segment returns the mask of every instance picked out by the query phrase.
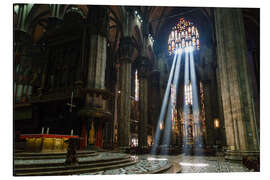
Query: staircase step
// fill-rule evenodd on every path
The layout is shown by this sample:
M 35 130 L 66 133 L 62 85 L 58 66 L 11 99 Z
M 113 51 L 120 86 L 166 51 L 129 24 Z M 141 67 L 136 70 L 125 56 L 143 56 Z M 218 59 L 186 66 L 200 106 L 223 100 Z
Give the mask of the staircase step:
M 49 156 L 50 155 L 40 156 L 17 156 L 15 155 L 14 159 L 17 160 L 31 160 L 46 159 L 62 159 L 66 157 L 66 154 L 61 154 L 57 155 L 53 155 Z M 96 156 L 99 154 L 95 153 L 90 153 L 92 154 L 78 154 L 77 157 L 83 157 Z
M 124 160 L 117 161 L 103 162 L 87 164 L 79 164 L 75 166 L 71 165 L 67 165 L 61 164 L 63 165 L 52 167 L 54 166 L 44 167 L 40 167 L 22 168 L 16 168 L 16 173 L 27 172 L 42 172 L 47 171 L 64 170 L 73 169 L 74 167 L 77 168 L 89 168 L 105 166 L 113 165 L 121 163 L 127 163 L 132 161 L 129 159 L 122 159 Z
M 24 164 L 17 164 L 15 163 L 14 165 L 15 169 L 25 168 L 42 167 L 51 167 L 62 166 L 63 164 L 62 162 L 56 163 L 49 163 L 43 162 L 45 163 L 40 163 L 36 164 L 38 163 Z M 129 158 L 128 156 L 124 156 L 124 157 L 113 158 L 107 159 L 100 159 L 84 161 L 80 161 L 79 164 L 94 164 L 103 162 L 106 163 L 104 162 L 118 161 L 126 159 L 130 159 Z
M 165 166 L 160 169 L 156 170 L 150 173 L 155 174 L 167 174 L 176 173 L 180 173 L 181 172 L 181 168 L 177 169 L 177 171 L 175 172 L 173 172 L 173 166 L 170 162 L 169 164 Z
M 137 162 L 132 161 L 130 162 L 128 162 L 117 164 L 112 165 L 110 164 L 99 167 L 87 167 L 76 169 L 78 168 L 77 166 L 73 166 L 72 169 L 62 170 L 58 170 L 43 172 L 45 171 L 39 172 L 27 172 L 17 173 L 15 170 L 15 176 L 41 176 L 58 175 L 74 175 L 79 174 L 96 172 L 101 171 L 113 169 L 129 166 L 133 165 Z
M 169 164 L 161 168 L 150 172 L 150 174 L 159 174 L 166 173 L 172 166 L 170 163 Z
M 21 152 L 13 154 L 18 157 L 22 157 L 23 155 L 23 157 L 30 156 L 34 157 L 35 156 L 44 156 L 59 155 L 66 155 L 67 152 L 50 152 L 38 153 L 24 152 Z M 77 151 L 77 154 L 94 154 L 97 152 L 95 151 Z

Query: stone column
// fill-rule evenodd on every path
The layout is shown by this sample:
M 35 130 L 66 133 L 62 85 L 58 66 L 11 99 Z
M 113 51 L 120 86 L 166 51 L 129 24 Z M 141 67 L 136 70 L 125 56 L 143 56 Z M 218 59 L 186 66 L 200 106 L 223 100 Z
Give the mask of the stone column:
M 139 122 L 139 147 L 144 148 L 148 147 L 147 146 L 147 136 L 148 114 L 148 85 L 149 63 L 149 59 L 146 57 L 143 56 L 139 57 L 137 61 L 137 65 L 139 80 L 139 111 L 140 115 Z
M 158 67 L 154 67 L 154 68 L 149 74 L 148 81 L 148 102 L 152 102 L 148 104 L 149 113 L 148 114 L 149 119 L 148 123 L 152 125 L 152 137 L 154 137 L 158 121 L 162 101 L 161 97 L 160 86 L 160 71 L 156 68 Z M 152 93 L 149 94 L 149 91 L 150 92 Z M 151 114 L 150 116 L 149 114 L 150 112 Z
M 133 14 L 131 8 L 127 7 L 124 7 L 123 10 L 123 30 L 122 28 L 123 33 L 121 39 L 120 37 L 119 51 L 120 73 L 119 71 L 120 79 L 119 87 L 120 93 L 119 102 L 120 106 L 118 126 L 118 142 L 121 149 L 129 148 L 130 142 L 130 113 L 131 103 L 130 99 L 131 93 L 131 68 L 132 58 L 134 47 L 133 42 L 131 36 L 132 38 L 133 17 L 134 19 Z
M 107 9 L 101 6 L 89 6 L 88 23 L 88 31 L 89 35 L 88 35 L 90 43 L 89 56 L 87 69 L 88 69 L 86 84 L 86 88 L 91 89 L 104 89 L 105 83 L 106 58 L 107 52 L 107 38 L 106 38 L 108 30 L 108 14 Z M 88 93 L 86 96 L 86 105 L 89 105 L 91 102 L 90 94 Z
M 214 63 L 213 58 L 212 47 L 208 47 L 207 45 L 202 47 L 201 52 L 202 53 L 200 57 L 201 62 L 203 62 L 203 67 L 204 71 L 199 71 L 202 72 L 202 83 L 204 95 L 204 101 L 205 109 L 204 107 L 205 113 L 205 119 L 206 131 L 205 136 L 206 140 L 206 144 L 209 148 L 215 144 L 215 138 L 216 138 L 214 125 L 213 121 L 216 116 L 215 109 L 216 108 L 215 103 L 217 101 L 216 96 L 216 88 L 214 88 L 214 84 L 215 82 L 214 78 L 215 74 L 214 69 Z
M 203 87 L 205 98 L 204 97 L 205 103 L 205 111 L 206 125 L 207 129 L 206 132 L 207 140 L 206 144 L 209 146 L 212 146 L 214 143 L 214 135 L 213 118 L 214 118 L 213 115 L 211 103 L 212 98 L 210 84 L 210 80 L 206 80 L 204 81 L 203 82 Z
M 101 90 L 105 90 L 105 78 L 107 47 L 108 20 L 108 12 L 106 8 L 102 6 L 89 6 L 88 13 L 87 24 L 87 28 L 83 34 L 89 43 L 89 49 L 83 49 L 83 53 L 85 51 L 86 54 L 89 54 L 88 58 L 85 63 L 82 60 L 82 68 L 86 70 L 86 79 L 85 77 L 86 85 L 85 89 L 86 91 L 86 99 L 85 106 L 81 109 L 80 114 L 83 118 L 85 122 L 86 121 L 82 131 L 84 131 L 89 135 L 89 125 L 88 121 L 92 121 L 95 128 L 97 122 L 100 127 L 101 118 L 96 117 L 95 111 L 99 111 L 102 113 L 107 109 L 102 106 L 103 100 L 103 96 L 102 92 L 98 93 Z
M 157 67 L 159 68 L 157 68 L 160 72 L 160 95 L 161 101 L 164 97 L 165 91 L 167 83 L 166 81 L 168 80 L 168 76 L 170 75 L 167 75 L 171 72 L 167 71 L 166 73 L 165 69 L 169 70 L 169 68 L 168 68 L 166 63 L 165 62 L 166 60 L 164 56 L 165 56 L 164 54 L 160 54 L 157 58 Z
M 118 130 L 119 144 L 120 148 L 124 149 L 125 148 L 129 148 L 130 138 L 130 111 L 131 103 L 130 99 L 131 93 L 131 67 L 132 59 L 131 59 L 133 52 L 133 46 L 132 39 L 129 37 L 123 37 L 125 38 L 121 38 L 120 43 L 120 83 L 120 88 L 119 86 L 120 92 L 120 113 L 119 111 L 120 116 L 118 124 Z
M 227 144 L 230 151 L 227 152 L 238 152 L 235 154 L 259 150 L 258 142 L 259 138 L 256 133 L 256 130 L 254 114 L 252 106 L 253 99 L 252 98 L 252 90 L 249 71 L 247 53 L 245 34 L 242 14 L 241 9 L 225 8 L 218 8 L 214 10 L 215 14 L 215 24 L 217 44 L 217 62 L 221 88 L 221 93 L 223 106 L 225 127 Z
M 216 73 L 217 89 L 217 94 L 218 106 L 219 112 L 218 110 L 219 116 L 218 116 L 220 120 L 220 128 L 219 133 L 220 131 L 220 137 L 222 145 L 223 146 L 227 145 L 226 144 L 225 130 L 224 119 L 223 105 L 222 101 L 221 88 L 221 84 L 219 74 L 219 70 L 216 66 Z
M 90 47 L 88 65 L 87 83 L 87 87 L 90 88 L 104 89 L 105 81 L 106 57 L 107 53 L 107 38 L 106 38 L 108 31 L 108 14 L 107 9 L 101 6 L 93 6 L 95 7 L 90 6 L 89 21 L 90 21 L 88 30 L 89 34 Z

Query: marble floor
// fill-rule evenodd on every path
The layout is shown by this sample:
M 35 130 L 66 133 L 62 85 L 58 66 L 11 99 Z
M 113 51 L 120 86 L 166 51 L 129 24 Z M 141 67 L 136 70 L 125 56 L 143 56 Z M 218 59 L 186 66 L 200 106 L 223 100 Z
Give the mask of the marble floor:
M 147 155 L 131 156 L 137 163 L 133 165 L 121 168 L 110 170 L 106 170 L 101 172 L 91 173 L 87 173 L 84 175 L 91 174 L 97 174 L 101 175 L 112 174 L 146 174 L 165 167 L 171 166 L 170 169 L 166 170 L 165 173 L 206 173 L 229 172 L 249 172 L 249 170 L 243 165 L 241 163 L 225 161 L 224 157 L 220 156 L 189 156 L 181 154 L 182 155 L 172 156 L 156 155 L 158 156 Z M 123 157 L 127 156 L 127 154 L 115 153 L 103 152 L 105 153 L 100 153 L 96 156 L 92 157 L 83 157 L 79 158 L 79 161 L 92 161 L 104 159 L 111 159 Z M 65 159 L 63 159 L 34 160 L 15 160 L 14 165 L 27 164 L 60 163 L 64 163 Z
M 159 170 L 165 168 L 169 168 L 170 166 L 167 159 L 160 158 L 156 158 L 139 156 L 131 156 L 132 159 L 137 162 L 136 164 L 129 166 L 121 168 L 116 169 L 108 170 L 92 173 L 87 173 L 83 175 L 111 175 L 130 174 L 148 174 L 154 171 Z
M 157 156 L 157 158 L 161 158 L 168 159 L 168 161 L 174 166 L 166 173 L 177 173 L 181 167 L 181 173 L 209 173 L 230 172 L 249 172 L 249 171 L 245 166 L 240 163 L 234 162 L 225 161 L 224 157 L 214 156 L 193 156 L 180 155 L 176 156 Z
M 214 173 L 237 172 L 250 172 L 245 166 L 240 163 L 234 162 L 225 161 L 224 157 L 215 156 L 209 157 L 211 156 L 188 156 L 184 155 L 170 156 L 165 156 L 161 155 L 159 156 L 143 155 L 138 156 L 132 156 L 138 163 L 134 165 L 123 168 L 116 169 L 99 172 L 94 174 L 104 175 L 131 174 L 143 174 L 164 167 L 169 164 L 172 165 L 170 169 L 164 173 Z

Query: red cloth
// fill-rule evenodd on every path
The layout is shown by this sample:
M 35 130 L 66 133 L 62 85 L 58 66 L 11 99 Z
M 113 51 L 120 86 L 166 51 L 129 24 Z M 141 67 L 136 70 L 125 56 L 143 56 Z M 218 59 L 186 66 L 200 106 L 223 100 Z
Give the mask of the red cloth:
M 80 149 L 84 149 L 86 146 L 87 133 L 86 130 L 86 124 L 84 123 L 83 122 L 82 127 L 81 136 L 82 138 L 80 142 Z
M 96 141 L 96 146 L 101 147 L 102 147 L 102 124 L 100 124 L 98 128 L 97 136 Z

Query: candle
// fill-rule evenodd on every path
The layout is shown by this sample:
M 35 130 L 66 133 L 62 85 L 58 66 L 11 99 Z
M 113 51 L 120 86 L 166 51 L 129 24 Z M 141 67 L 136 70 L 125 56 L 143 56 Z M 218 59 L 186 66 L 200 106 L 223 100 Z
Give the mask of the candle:
M 49 128 L 47 128 L 47 134 L 49 134 Z
M 71 135 L 73 135 L 73 128 L 71 131 Z
M 42 127 L 42 131 L 41 134 L 44 134 L 44 127 Z

